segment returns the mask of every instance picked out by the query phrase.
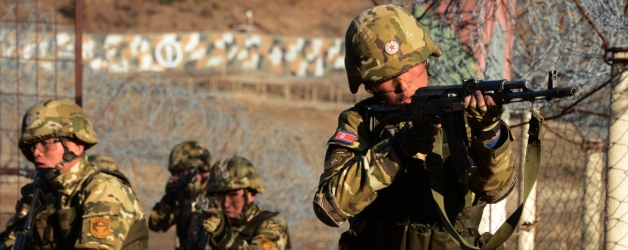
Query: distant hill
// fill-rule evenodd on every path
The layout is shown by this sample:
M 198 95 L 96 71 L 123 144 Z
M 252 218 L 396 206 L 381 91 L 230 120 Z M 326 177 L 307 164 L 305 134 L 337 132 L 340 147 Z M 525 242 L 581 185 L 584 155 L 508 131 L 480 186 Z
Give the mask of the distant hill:
M 247 24 L 246 10 L 252 10 L 253 16 L 254 32 L 267 34 L 309 36 L 324 37 L 343 37 L 350 21 L 362 11 L 374 5 L 371 0 L 338 1 L 334 0 L 235 0 L 223 1 L 211 0 L 138 0 L 132 1 L 110 0 L 91 0 L 84 2 L 83 26 L 86 32 L 135 33 L 203 31 L 222 31 L 235 30 Z M 56 11 L 61 14 L 59 21 L 63 23 L 72 23 L 74 15 L 74 0 L 57 1 Z M 53 8 L 54 1 L 40 1 L 40 7 L 48 7 Z M 377 2 L 388 3 L 388 0 L 378 0 Z

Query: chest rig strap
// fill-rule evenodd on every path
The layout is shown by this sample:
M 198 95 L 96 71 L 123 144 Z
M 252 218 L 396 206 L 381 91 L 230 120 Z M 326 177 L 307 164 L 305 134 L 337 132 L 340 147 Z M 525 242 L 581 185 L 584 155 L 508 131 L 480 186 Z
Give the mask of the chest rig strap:
M 495 249 L 502 245 L 512 234 L 515 230 L 518 224 L 528 197 L 537 178 L 540 166 L 541 154 L 541 131 L 543 120 L 542 116 L 536 111 L 532 110 L 532 114 L 530 122 L 528 145 L 527 145 L 523 180 L 524 184 L 524 193 L 523 202 L 516 210 L 499 228 L 491 239 L 485 245 L 480 248 L 466 241 L 456 230 L 447 216 L 444 203 L 443 168 L 440 166 L 432 166 L 428 168 L 430 179 L 430 183 L 433 197 L 438 206 L 438 212 L 445 227 L 450 236 L 459 247 L 466 250 Z
M 46 206 L 46 211 L 51 211 L 47 218 L 41 218 L 49 222 L 42 228 L 38 228 L 38 232 L 44 239 L 54 239 L 54 244 L 56 249 L 73 249 L 75 241 L 79 236 L 83 222 L 82 218 L 84 202 L 83 195 L 86 188 L 97 174 L 104 173 L 111 175 L 119 179 L 125 184 L 130 185 L 128 180 L 121 172 L 98 169 L 85 178 L 79 191 L 71 197 L 70 208 L 66 209 L 60 209 L 61 205 L 55 195 L 53 189 L 47 189 L 43 196 Z M 42 242 L 45 246 L 46 242 Z M 49 244 L 53 242 L 47 242 Z

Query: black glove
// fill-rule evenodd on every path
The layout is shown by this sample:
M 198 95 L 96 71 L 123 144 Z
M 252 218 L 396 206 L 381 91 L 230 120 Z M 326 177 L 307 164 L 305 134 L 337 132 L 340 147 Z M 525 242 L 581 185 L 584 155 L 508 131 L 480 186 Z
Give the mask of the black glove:
M 504 111 L 504 106 L 495 103 L 493 99 L 489 96 L 485 96 L 479 91 L 472 94 L 474 98 L 464 103 L 464 111 L 467 118 L 467 122 L 473 135 L 480 140 L 487 140 L 495 136 L 501 127 L 499 122 Z
M 179 195 L 179 193 L 181 189 L 181 183 L 176 176 L 171 177 L 171 178 L 166 186 L 164 199 L 170 204 L 174 204 L 174 203 Z
M 440 122 L 440 118 L 431 115 L 427 115 L 420 121 L 414 121 L 411 123 L 406 123 L 400 131 L 394 135 L 391 141 L 393 148 L 397 148 L 397 151 L 401 151 L 406 156 L 410 157 L 418 153 L 427 154 L 431 152 L 434 148 L 435 137 L 438 133 L 441 127 Z

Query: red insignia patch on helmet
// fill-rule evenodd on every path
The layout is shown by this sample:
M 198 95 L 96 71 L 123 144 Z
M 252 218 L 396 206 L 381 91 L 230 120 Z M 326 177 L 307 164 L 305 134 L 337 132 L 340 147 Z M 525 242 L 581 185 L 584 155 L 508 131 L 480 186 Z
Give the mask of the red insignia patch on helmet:
M 31 114 L 30 114 L 26 117 L 25 122 L 26 125 L 31 125 L 34 121 L 34 116 Z

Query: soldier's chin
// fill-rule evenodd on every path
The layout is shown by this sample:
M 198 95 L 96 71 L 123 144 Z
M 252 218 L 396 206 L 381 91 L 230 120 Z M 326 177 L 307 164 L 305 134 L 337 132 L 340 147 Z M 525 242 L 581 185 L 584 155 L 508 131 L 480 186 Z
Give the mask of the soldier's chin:
M 225 211 L 225 215 L 226 213 L 227 217 L 234 218 L 238 218 L 240 214 L 238 213 L 233 212 L 229 212 Z
M 54 168 L 54 166 L 42 165 L 36 165 L 36 167 L 35 165 L 36 169 L 49 169 Z

